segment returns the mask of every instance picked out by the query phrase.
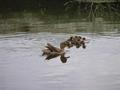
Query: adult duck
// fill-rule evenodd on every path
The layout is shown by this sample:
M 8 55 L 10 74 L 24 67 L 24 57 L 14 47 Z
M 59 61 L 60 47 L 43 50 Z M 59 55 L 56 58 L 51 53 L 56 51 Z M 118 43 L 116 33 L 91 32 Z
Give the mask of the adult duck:
M 55 47 L 49 43 L 48 42 L 46 47 L 47 49 L 42 50 L 43 54 L 42 53 L 43 56 L 46 55 L 46 58 L 44 59 L 49 60 L 55 58 L 59 56 L 60 56 L 61 62 L 64 63 L 68 60 L 66 59 L 70 57 L 65 57 L 65 53 L 64 49 L 59 48 Z

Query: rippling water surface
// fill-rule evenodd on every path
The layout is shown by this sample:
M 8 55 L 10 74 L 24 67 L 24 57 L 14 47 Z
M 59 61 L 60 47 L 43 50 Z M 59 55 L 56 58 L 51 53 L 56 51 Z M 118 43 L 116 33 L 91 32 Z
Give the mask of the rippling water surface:
M 0 35 L 0 90 L 120 90 L 120 38 L 120 34 L 111 33 L 109 34 L 104 33 L 100 34 L 82 33 L 73 34 L 59 33 L 30 33 L 28 34 L 25 33 L 21 34 L 10 34 Z M 45 58 L 41 56 L 41 50 L 43 49 L 47 42 L 49 42 L 56 46 L 59 46 L 59 43 L 67 38 L 73 35 L 81 35 L 87 37 L 90 41 L 90 43 L 87 43 L 87 48 L 85 49 L 79 48 L 81 49 L 71 48 L 71 49 L 67 51 L 67 55 L 71 56 L 70 57 L 67 62 L 68 63 L 62 64 L 58 57 L 49 61 L 44 61 Z

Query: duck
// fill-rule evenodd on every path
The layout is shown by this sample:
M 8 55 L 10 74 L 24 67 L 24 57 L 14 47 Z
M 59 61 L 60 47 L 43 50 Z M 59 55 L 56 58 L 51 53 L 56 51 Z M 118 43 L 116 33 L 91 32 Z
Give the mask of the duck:
M 52 51 L 56 52 L 60 52 L 64 51 L 64 49 L 58 48 L 54 46 L 49 43 L 48 42 L 46 47 L 45 45 L 45 47 Z
M 65 41 L 60 43 L 60 48 L 63 49 L 67 47 L 70 48 L 74 46 L 76 46 L 76 48 L 80 48 L 81 44 L 84 49 L 86 47 L 84 42 L 85 40 L 85 38 L 83 38 L 80 36 L 73 36 L 75 37 L 71 36 L 70 38 Z
M 48 60 L 55 58 L 61 55 L 63 53 L 54 52 L 50 52 L 45 59 Z
M 45 60 L 51 60 L 52 59 L 60 56 L 60 59 L 62 63 L 66 63 L 68 58 L 70 58 L 70 56 L 67 56 L 66 58 L 65 53 L 66 55 L 65 49 L 66 47 L 70 48 L 74 46 L 76 46 L 76 48 L 78 48 L 82 47 L 84 50 L 86 47 L 85 42 L 86 44 L 85 40 L 86 42 L 86 38 L 85 37 L 77 36 L 73 36 L 75 37 L 71 36 L 70 38 L 65 41 L 64 41 L 60 43 L 60 47 L 59 48 L 52 45 L 53 44 L 47 43 L 48 44 L 44 47 L 47 47 L 41 51 L 43 52 L 42 56 L 46 56 Z
M 49 55 L 51 52 L 52 51 L 48 49 L 44 49 L 43 48 L 42 53 L 43 51 L 42 56 Z
M 87 38 L 82 38 L 81 42 L 79 43 L 81 44 L 83 49 L 87 48 L 86 47 L 85 43 L 86 39 Z
M 66 63 L 68 58 L 70 58 L 70 56 L 66 57 L 65 58 L 65 53 L 63 53 L 51 52 L 46 58 L 46 60 L 49 60 L 57 57 L 60 56 L 60 59 L 62 63 Z
M 68 39 L 66 40 L 68 41 L 72 41 L 74 37 L 72 36 Z
M 83 38 L 80 36 L 77 36 L 73 37 L 73 38 L 71 42 L 75 47 L 76 45 L 76 48 L 80 48 L 81 45 L 84 50 L 86 47 L 85 43 L 86 39 L 84 36 Z
M 42 56 L 45 56 L 46 54 L 46 58 L 44 59 L 49 60 L 55 58 L 59 56 L 60 56 L 60 59 L 62 63 L 64 63 L 68 60 L 66 59 L 70 57 L 65 57 L 65 53 L 64 49 L 58 48 L 54 46 L 49 43 L 47 43 L 47 46 L 44 46 L 48 49 L 43 49 L 42 52 L 43 52 Z
M 65 41 L 60 43 L 60 47 L 61 49 L 65 49 L 66 47 L 70 48 L 73 47 L 73 46 L 70 41 L 66 40 L 68 41 Z
M 63 51 L 65 50 L 55 47 L 49 43 L 47 43 L 47 46 L 44 46 L 48 49 L 43 49 L 42 52 L 43 52 L 42 56 L 47 55 L 48 55 L 54 52 L 59 53 L 65 52 Z
M 65 58 L 65 53 L 63 53 L 62 55 L 61 53 L 60 59 L 62 63 L 66 63 L 68 58 L 70 58 L 70 56 L 66 57 Z
M 69 39 L 70 43 L 71 41 L 72 46 L 76 46 L 76 48 L 79 48 L 80 46 L 81 37 L 80 36 L 76 36 Z

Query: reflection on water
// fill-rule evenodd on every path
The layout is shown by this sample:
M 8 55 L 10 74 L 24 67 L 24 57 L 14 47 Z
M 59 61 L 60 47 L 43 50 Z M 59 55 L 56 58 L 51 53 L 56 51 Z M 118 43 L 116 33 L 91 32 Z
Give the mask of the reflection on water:
M 5 33 L 22 32 L 58 32 L 67 33 L 84 32 L 93 32 L 97 33 L 104 32 L 112 32 L 119 33 L 120 31 L 120 22 L 105 21 L 101 18 L 95 18 L 95 21 L 94 22 L 90 22 L 83 19 L 84 20 L 74 19 L 62 18 L 58 19 L 60 18 L 55 19 L 55 18 L 51 16 L 50 15 L 48 20 L 48 18 L 46 19 L 41 18 L 43 17 L 33 16 L 32 14 L 28 15 L 30 14 L 26 14 L 21 17 L 18 16 L 9 18 L 1 18 L 0 21 L 0 33 Z
M 0 90 L 119 90 L 120 88 L 120 60 L 119 62 L 120 54 L 120 48 L 119 50 L 120 42 L 120 34 L 114 33 L 104 33 L 100 34 L 90 33 L 78 33 L 74 34 L 60 33 L 30 33 L 28 34 L 23 33 L 19 34 L 8 34 L 0 35 Z M 43 56 L 42 58 L 41 54 L 42 54 L 41 50 L 43 49 L 47 42 L 49 42 L 59 47 L 59 43 L 65 40 L 72 35 L 81 35 L 87 37 L 90 41 L 91 42 L 87 44 L 87 48 L 83 50 L 83 49 L 79 48 L 81 49 L 72 48 L 70 49 L 67 54 L 71 56 L 67 63 L 63 64 L 58 58 L 53 59 L 49 61 L 45 61 Z

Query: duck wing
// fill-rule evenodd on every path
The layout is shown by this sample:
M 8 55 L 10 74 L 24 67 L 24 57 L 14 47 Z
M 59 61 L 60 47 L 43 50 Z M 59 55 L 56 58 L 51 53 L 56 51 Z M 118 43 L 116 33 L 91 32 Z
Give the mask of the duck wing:
M 46 58 L 46 60 L 49 60 L 57 57 L 61 54 L 59 54 L 55 52 L 51 52 Z
M 50 54 L 51 51 L 48 49 L 43 49 L 42 52 L 43 52 L 42 56 Z
M 48 46 L 46 47 L 52 51 L 56 52 L 60 52 L 62 50 L 60 49 L 56 47 L 55 47 L 49 43 L 47 43 Z

